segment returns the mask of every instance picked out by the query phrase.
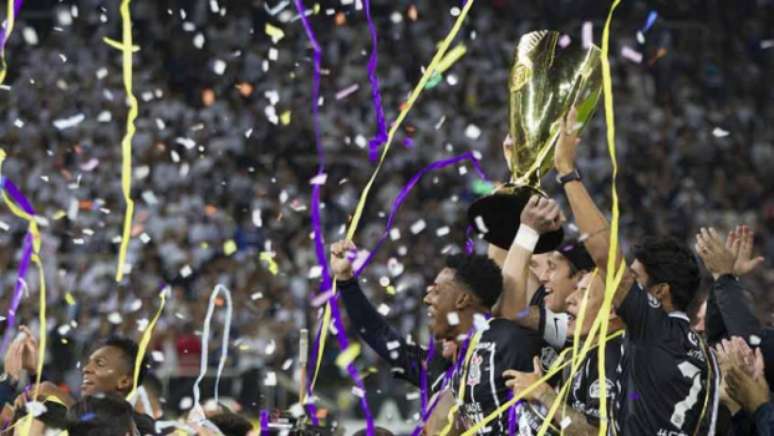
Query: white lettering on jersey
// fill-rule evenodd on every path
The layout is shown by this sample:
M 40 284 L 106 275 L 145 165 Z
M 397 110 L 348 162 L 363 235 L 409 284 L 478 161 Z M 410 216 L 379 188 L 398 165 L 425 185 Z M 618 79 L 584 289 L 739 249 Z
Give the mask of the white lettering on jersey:
M 687 361 L 683 361 L 677 366 L 683 376 L 694 380 L 686 398 L 675 405 L 670 421 L 673 425 L 679 429 L 684 425 L 687 412 L 697 403 L 699 393 L 701 390 L 701 370 L 691 363 Z

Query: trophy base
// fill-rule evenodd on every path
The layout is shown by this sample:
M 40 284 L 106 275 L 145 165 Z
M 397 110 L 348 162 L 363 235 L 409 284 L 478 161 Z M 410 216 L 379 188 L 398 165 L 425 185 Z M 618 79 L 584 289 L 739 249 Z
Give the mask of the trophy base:
M 539 191 L 528 186 L 517 186 L 506 184 L 494 193 L 479 199 L 470 206 L 467 213 L 470 225 L 478 232 L 483 234 L 483 238 L 488 242 L 505 250 L 509 249 L 516 235 L 520 222 L 520 216 L 530 197 L 535 194 L 544 195 Z M 561 229 L 541 235 L 534 251 L 535 254 L 550 252 L 558 248 L 562 243 L 564 236 L 563 230 Z M 478 216 L 482 220 L 486 229 L 479 228 L 477 221 Z

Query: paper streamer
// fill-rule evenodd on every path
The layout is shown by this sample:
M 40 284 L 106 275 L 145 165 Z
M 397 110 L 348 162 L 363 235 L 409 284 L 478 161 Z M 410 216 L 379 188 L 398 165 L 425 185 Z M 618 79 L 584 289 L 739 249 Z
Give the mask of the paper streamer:
M 346 234 L 346 239 L 352 240 L 359 224 L 368 195 L 390 149 L 394 136 L 426 85 L 427 81 L 432 77 L 438 65 L 443 58 L 451 43 L 457 35 L 475 0 L 471 0 L 466 3 L 451 30 L 444 39 L 432 60 L 393 124 L 390 130 L 379 161 L 371 177 L 365 186 L 360 196 Z M 326 343 L 327 333 L 331 319 L 331 307 L 328 303 L 323 316 L 319 346 L 312 352 L 316 355 L 314 373 L 310 387 L 310 391 L 314 388 L 321 363 L 322 353 Z M 314 212 L 313 214 L 313 226 L 314 224 Z M 335 282 L 333 288 L 335 293 Z M 297 5 L 300 0 L 296 0 Z
M 36 380 L 33 398 L 38 396 L 40 383 L 45 355 L 47 326 L 46 311 L 46 284 L 42 261 L 40 255 L 40 251 L 42 243 L 35 216 L 35 212 L 28 200 L 11 181 L 1 176 L 2 168 L 6 155 L 5 151 L 0 148 L 0 180 L 2 180 L 2 195 L 4 201 L 14 215 L 28 222 L 28 233 L 25 237 L 25 250 L 23 253 L 22 264 L 26 264 L 23 271 L 20 269 L 17 275 L 17 284 L 12 302 L 12 306 L 9 310 L 9 318 L 3 343 L 3 353 L 7 347 L 7 341 L 15 323 L 15 314 L 21 299 L 23 279 L 22 273 L 26 274 L 26 270 L 30 260 L 35 264 L 38 272 L 40 286 L 39 295 L 39 342 Z M 25 430 L 23 434 L 29 434 L 32 418 L 30 414 L 25 420 Z M 26 248 L 31 246 L 31 251 Z
M 455 363 L 445 373 L 440 386 L 437 392 L 439 393 L 445 390 L 451 381 L 463 366 L 465 357 L 471 341 L 473 337 L 474 327 L 472 327 L 465 336 L 466 338 L 459 350 Z M 419 436 L 423 434 L 424 426 L 432 414 L 440 400 L 440 395 L 437 395 L 430 404 L 428 408 L 424 410 L 420 421 L 412 432 L 412 436 Z M 435 344 L 431 338 L 430 345 L 425 362 L 426 367 L 432 359 L 435 352 Z M 427 381 L 425 370 L 425 386 Z M 422 393 L 427 396 L 427 390 Z
M 622 279 L 626 266 L 623 258 L 619 267 L 616 263 L 618 256 L 619 204 L 617 189 L 617 181 L 618 167 L 615 144 L 615 126 L 611 70 L 609 59 L 609 49 L 610 29 L 614 13 L 621 0 L 613 0 L 603 31 L 601 53 L 605 117 L 607 128 L 606 136 L 612 168 L 611 192 L 612 196 L 610 236 L 608 259 L 605 282 L 605 297 L 601 308 L 602 324 L 602 332 L 606 332 L 609 324 L 609 316 L 612 306 L 613 298 Z M 605 358 L 606 334 L 601 334 L 598 349 L 600 392 L 600 435 L 604 435 L 607 431 L 608 421 L 605 364 Z
M 159 296 L 161 302 L 159 308 L 150 323 L 146 328 L 140 341 L 134 367 L 133 380 L 133 388 L 129 395 L 132 396 L 138 387 L 139 376 L 144 357 L 155 327 L 163 311 L 166 301 L 167 291 L 168 287 L 164 286 Z
M 378 158 L 379 147 L 388 139 L 384 111 L 379 86 L 379 80 L 376 70 L 378 62 L 378 41 L 376 29 L 372 19 L 370 0 L 364 0 L 364 8 L 372 45 L 369 60 L 367 67 L 369 80 L 371 85 L 372 97 L 376 120 L 377 127 L 377 131 L 374 137 L 369 142 L 369 159 L 374 163 Z
M 138 115 L 138 102 L 133 93 L 132 62 L 133 43 L 131 13 L 130 8 L 132 0 L 122 0 L 120 10 L 122 21 L 122 59 L 124 87 L 129 104 L 129 110 L 126 125 L 126 132 L 121 144 L 122 150 L 122 192 L 126 205 L 121 242 L 119 249 L 118 262 L 115 279 L 118 283 L 123 279 L 126 257 L 131 235 L 132 220 L 134 209 L 134 202 L 131 196 L 132 172 L 132 141 L 136 131 L 135 122 Z
M 466 152 L 455 157 L 436 161 L 423 168 L 412 177 L 407 184 L 403 186 L 393 202 L 383 234 L 369 253 L 368 256 L 361 266 L 355 272 L 355 276 L 359 276 L 362 272 L 370 263 L 381 246 L 388 236 L 390 230 L 394 224 L 394 220 L 400 207 L 412 190 L 425 174 L 429 172 L 450 166 L 466 160 L 470 161 L 475 170 L 482 179 L 487 180 L 486 176 L 480 166 L 478 161 L 475 157 L 472 152 Z
M 195 407 L 201 407 L 200 402 L 200 392 L 199 385 L 206 373 L 208 360 L 208 346 L 210 334 L 211 319 L 213 314 L 216 298 L 219 294 L 223 293 L 226 307 L 224 326 L 221 348 L 221 355 L 216 375 L 214 398 L 216 403 L 218 402 L 219 390 L 219 383 L 227 357 L 233 308 L 231 294 L 230 290 L 221 284 L 217 284 L 211 293 L 202 331 L 201 340 L 201 349 L 200 372 L 193 386 L 194 403 Z
M 321 65 L 321 49 L 307 16 L 302 0 L 295 0 L 296 7 L 308 38 L 313 48 L 313 74 L 312 107 L 314 133 L 319 165 L 316 177 L 321 177 L 325 172 L 325 158 L 322 143 L 319 116 L 320 75 Z M 320 200 L 321 184 L 312 184 L 311 217 L 314 237 L 315 253 L 322 270 L 322 278 L 320 288 L 321 293 L 327 292 L 333 285 L 325 252 L 325 246 L 320 215 Z M 332 314 L 337 328 L 337 338 L 341 349 L 346 350 L 349 345 L 337 306 L 333 307 L 329 300 L 325 311 L 326 315 L 325 320 L 321 326 L 319 339 L 323 345 L 326 339 L 329 325 Z M 373 420 L 368 405 L 365 393 L 360 399 L 360 405 L 366 419 L 368 436 L 374 435 L 374 428 Z M 321 360 L 323 347 L 313 347 L 313 360 L 316 364 L 315 371 L 309 387 L 309 398 L 312 395 Z M 356 367 L 350 363 L 346 368 L 356 386 L 365 392 L 363 384 Z M 315 416 L 312 421 L 317 421 Z
M 7 3 L 6 25 L 0 30 L 0 85 L 3 85 L 7 72 L 7 65 L 5 51 L 6 44 L 13 30 L 15 22 L 16 16 L 18 16 L 23 4 L 23 0 L 8 0 Z
M 269 436 L 269 414 L 267 410 L 261 410 L 260 415 L 260 423 L 259 432 L 260 436 Z

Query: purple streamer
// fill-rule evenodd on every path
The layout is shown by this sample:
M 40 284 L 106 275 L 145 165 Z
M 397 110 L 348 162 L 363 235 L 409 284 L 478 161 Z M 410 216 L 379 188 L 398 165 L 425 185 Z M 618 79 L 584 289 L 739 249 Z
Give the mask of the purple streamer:
M 374 162 L 378 160 L 378 153 L 380 148 L 388 139 L 385 118 L 379 86 L 379 79 L 376 71 L 378 60 L 378 41 L 376 28 L 372 19 L 371 12 L 370 0 L 364 0 L 365 12 L 372 44 L 371 52 L 367 68 L 369 80 L 371 85 L 372 96 L 377 125 L 377 131 L 374 137 L 369 142 L 369 157 L 370 161 Z
M 457 358 L 454 365 L 447 369 L 438 391 L 439 392 L 443 391 L 462 367 L 475 327 L 471 327 L 466 336 L 466 339 L 462 347 L 458 351 Z M 423 413 L 421 421 L 417 425 L 412 433 L 412 436 L 418 436 L 422 433 L 424 425 L 432 414 L 440 399 L 440 394 L 433 399 L 433 400 L 428 409 Z M 428 353 L 426 364 L 430 361 L 431 355 Z
M 471 235 L 472 235 L 473 231 L 473 227 L 472 225 L 468 225 L 466 229 L 466 234 L 465 251 L 467 255 L 472 255 L 474 251 L 475 245 Z
M 428 393 L 428 373 L 427 371 L 429 363 L 433 358 L 435 354 L 435 340 L 431 337 L 429 341 L 427 353 L 425 361 L 420 363 L 420 389 L 421 411 L 421 416 L 423 416 L 427 413 Z
M 518 420 L 517 409 L 521 402 L 517 401 L 516 403 L 509 408 L 508 415 L 508 431 L 509 436 L 514 436 L 516 433 L 517 424 Z M 513 400 L 513 391 L 509 390 L 507 394 L 508 401 Z
M 7 42 L 7 38 L 6 31 L 8 22 L 6 20 L 6 24 L 0 30 L 0 54 L 4 54 L 5 48 Z M 21 8 L 23 4 L 23 0 L 15 0 L 14 5 L 14 18 L 17 18 L 20 12 Z
M 269 429 L 269 414 L 267 410 L 261 410 L 260 414 L 261 436 L 267 436 L 270 434 Z
M 22 255 L 17 272 L 17 277 L 13 297 L 12 295 L 11 304 L 7 314 L 6 323 L 6 328 L 3 337 L 2 345 L 0 345 L 0 355 L 4 355 L 10 343 L 15 325 L 17 311 L 22 299 L 26 274 L 30 263 L 33 250 L 33 236 L 31 232 L 27 232 L 24 239 Z M 27 198 L 21 192 L 12 181 L 6 178 L 2 178 L 0 185 L 0 189 L 5 190 L 11 199 L 29 215 L 34 216 L 35 212 Z
M 394 223 L 394 219 L 401 205 L 411 191 L 426 173 L 436 169 L 440 169 L 457 163 L 464 160 L 470 160 L 474 168 L 482 179 L 487 180 L 477 160 L 474 156 L 472 152 L 466 152 L 458 156 L 433 162 L 415 174 L 401 190 L 394 201 L 386 225 L 385 230 L 373 249 L 363 263 L 357 270 L 354 276 L 359 276 L 366 267 L 370 264 L 379 248 L 386 239 Z
M 314 134 L 319 163 L 317 176 L 323 175 L 325 168 L 325 158 L 322 143 L 319 116 L 320 75 L 322 51 L 306 14 L 306 10 L 301 0 L 295 0 L 295 5 L 308 38 L 313 47 L 313 74 L 312 107 Z M 314 236 L 315 251 L 318 262 L 322 269 L 322 278 L 319 292 L 326 292 L 332 288 L 332 280 L 325 252 L 325 245 L 320 216 L 320 194 L 321 188 L 319 184 L 314 184 L 312 189 L 311 210 L 311 217 Z M 360 405 L 366 419 L 368 436 L 374 436 L 374 423 L 369 409 L 362 381 L 357 370 L 354 365 L 350 364 L 347 369 L 354 382 L 364 393 L 360 400 Z M 337 338 L 342 350 L 346 349 L 348 342 L 343 326 L 336 300 L 329 303 L 337 330 Z M 313 346 L 313 362 L 316 368 L 317 352 L 319 347 L 320 333 L 317 337 Z M 308 388 L 311 396 L 311 376 Z

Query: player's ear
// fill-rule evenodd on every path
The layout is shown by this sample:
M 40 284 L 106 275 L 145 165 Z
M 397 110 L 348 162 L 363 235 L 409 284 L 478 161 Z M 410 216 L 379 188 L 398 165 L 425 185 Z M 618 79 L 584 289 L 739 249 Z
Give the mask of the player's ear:
M 671 286 L 667 283 L 660 283 L 653 286 L 653 295 L 662 303 L 668 299 L 672 300 L 671 299 Z

